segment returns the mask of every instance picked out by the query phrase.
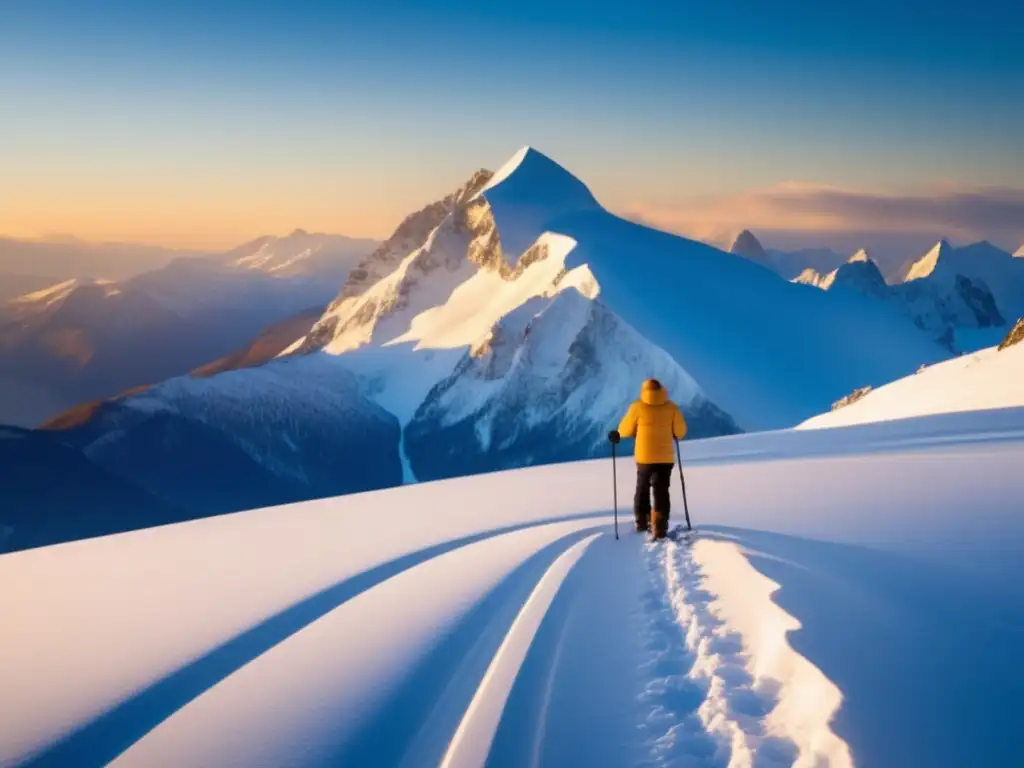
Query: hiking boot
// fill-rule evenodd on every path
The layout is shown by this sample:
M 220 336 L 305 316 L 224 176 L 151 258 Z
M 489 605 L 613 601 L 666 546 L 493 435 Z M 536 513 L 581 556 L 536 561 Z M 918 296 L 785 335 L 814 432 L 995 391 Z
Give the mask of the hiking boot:
M 651 530 L 653 534 L 652 538 L 656 540 L 663 539 L 667 536 L 668 524 L 668 520 L 667 516 L 661 514 L 656 510 L 652 510 L 651 525 Z
M 639 532 L 649 532 L 650 528 L 649 522 L 645 521 L 637 520 L 635 521 L 636 531 Z

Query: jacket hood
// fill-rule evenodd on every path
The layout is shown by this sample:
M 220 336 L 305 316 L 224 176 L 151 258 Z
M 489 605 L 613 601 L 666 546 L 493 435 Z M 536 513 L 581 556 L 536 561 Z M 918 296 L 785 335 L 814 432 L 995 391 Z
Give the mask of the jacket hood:
M 642 386 L 641 391 L 641 401 L 648 405 L 663 405 L 667 402 L 668 398 L 667 390 L 656 381 L 648 379 Z

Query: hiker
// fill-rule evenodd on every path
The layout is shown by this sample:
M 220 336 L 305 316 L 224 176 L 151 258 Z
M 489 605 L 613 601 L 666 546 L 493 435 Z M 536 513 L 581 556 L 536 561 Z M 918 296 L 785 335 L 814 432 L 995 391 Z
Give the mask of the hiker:
M 679 407 L 668 399 L 668 393 L 657 379 L 647 379 L 642 386 L 640 399 L 632 404 L 616 430 L 609 433 L 609 441 L 617 444 L 621 438 L 636 438 L 634 457 L 637 465 L 637 484 L 634 502 L 634 515 L 637 532 L 651 531 L 655 540 L 667 536 L 670 508 L 669 488 L 674 461 L 673 440 L 680 440 L 686 435 L 687 426 Z M 654 503 L 652 516 L 651 493 L 653 489 Z

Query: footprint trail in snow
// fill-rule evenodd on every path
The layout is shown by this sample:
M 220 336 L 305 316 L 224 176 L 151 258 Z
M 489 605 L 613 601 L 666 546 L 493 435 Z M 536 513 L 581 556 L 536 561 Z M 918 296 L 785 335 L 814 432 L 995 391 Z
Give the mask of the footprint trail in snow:
M 756 572 L 735 544 L 717 541 L 679 542 L 668 540 L 644 545 L 650 587 L 644 597 L 646 613 L 645 688 L 641 696 L 642 724 L 649 766 L 757 766 L 852 765 L 847 747 L 829 730 L 828 721 L 840 698 L 831 683 L 785 643 L 785 632 L 800 625 L 769 600 L 775 585 Z M 717 589 L 723 560 L 734 572 L 738 564 L 744 565 L 742 594 L 757 604 L 757 613 L 772 619 L 756 626 L 768 628 L 771 641 L 756 646 L 737 631 L 738 621 L 726 622 L 726 616 L 736 609 L 736 591 Z M 795 669 L 813 679 L 818 700 L 825 702 L 818 714 L 808 718 L 809 709 L 785 700 L 786 684 L 769 672 Z M 734 602 L 729 607 L 719 591 Z

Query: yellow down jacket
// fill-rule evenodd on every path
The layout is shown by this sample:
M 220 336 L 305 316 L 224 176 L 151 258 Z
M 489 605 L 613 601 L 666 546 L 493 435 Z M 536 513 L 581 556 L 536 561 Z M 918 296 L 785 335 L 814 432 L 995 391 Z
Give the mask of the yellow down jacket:
M 619 425 L 618 432 L 622 438 L 636 437 L 635 450 L 635 459 L 638 464 L 671 464 L 675 462 L 674 439 L 682 439 L 686 434 L 687 426 L 679 407 L 668 399 L 667 391 L 656 380 L 646 380 L 641 388 L 641 399 L 633 403 Z

